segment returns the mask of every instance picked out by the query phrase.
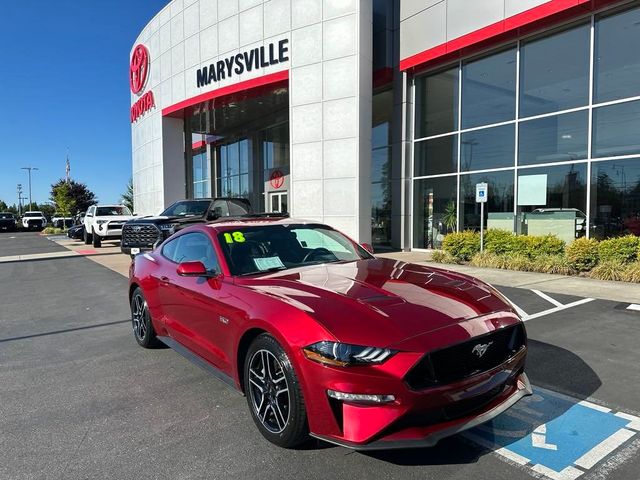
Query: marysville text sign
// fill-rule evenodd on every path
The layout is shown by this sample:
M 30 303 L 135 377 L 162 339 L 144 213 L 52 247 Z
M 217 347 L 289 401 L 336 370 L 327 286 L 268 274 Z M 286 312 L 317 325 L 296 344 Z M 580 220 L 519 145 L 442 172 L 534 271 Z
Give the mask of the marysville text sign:
M 231 77 L 235 75 L 240 75 L 245 72 L 249 72 L 256 69 L 263 68 L 285 62 L 289 60 L 288 53 L 288 39 L 283 39 L 276 43 L 272 43 L 230 56 L 197 70 L 197 87 L 199 88 Z

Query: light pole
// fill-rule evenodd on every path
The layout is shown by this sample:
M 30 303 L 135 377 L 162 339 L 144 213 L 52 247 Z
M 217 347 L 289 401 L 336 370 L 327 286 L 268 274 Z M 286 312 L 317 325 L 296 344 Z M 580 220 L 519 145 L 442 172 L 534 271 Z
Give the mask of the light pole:
M 22 190 L 22 184 L 17 184 L 18 202 L 18 215 L 20 218 L 21 214 L 21 208 Z
M 31 177 L 31 171 L 34 170 L 40 170 L 36 167 L 33 167 L 30 166 L 26 167 L 22 167 L 20 168 L 28 171 L 29 191 L 29 208 L 31 209 L 33 204 L 32 203 L 32 198 Z

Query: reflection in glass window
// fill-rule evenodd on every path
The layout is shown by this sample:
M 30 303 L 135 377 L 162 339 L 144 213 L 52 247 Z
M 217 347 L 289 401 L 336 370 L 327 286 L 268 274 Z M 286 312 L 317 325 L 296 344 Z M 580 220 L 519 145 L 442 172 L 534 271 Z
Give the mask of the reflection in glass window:
M 593 110 L 593 139 L 592 156 L 596 158 L 640 153 L 640 100 L 597 108 Z
M 640 57 L 637 51 L 637 47 L 640 43 L 640 9 L 637 8 L 596 20 L 595 27 L 594 103 L 598 103 L 622 98 L 640 95 Z
M 206 150 L 205 152 L 192 156 L 192 163 L 193 167 L 192 171 L 193 191 L 193 198 L 203 198 L 210 197 L 210 184 L 209 163 L 207 158 Z
M 247 197 L 250 190 L 248 182 L 249 158 L 249 141 L 245 138 L 240 140 L 216 147 L 219 162 L 218 167 L 218 187 L 219 195 L 227 197 Z
M 511 120 L 515 119 L 516 50 L 512 49 L 463 64 L 462 69 L 462 128 L 468 128 Z
M 597 162 L 592 163 L 591 186 L 591 236 L 598 239 L 629 234 L 640 235 L 640 158 Z
M 443 72 L 419 78 L 416 82 L 415 107 L 415 138 L 425 137 L 450 132 L 458 128 L 458 67 Z
M 588 23 L 568 30 L 523 44 L 521 48 L 520 65 L 520 117 L 527 117 L 587 105 L 588 101 L 590 29 Z
M 415 159 L 414 176 L 423 176 L 457 172 L 457 134 L 418 142 L 414 143 L 414 155 Z
M 391 135 L 391 129 L 393 118 L 393 90 L 384 90 L 373 94 L 372 111 L 372 153 L 371 176 L 371 202 L 372 242 L 375 246 L 391 246 L 391 226 L 392 219 L 391 212 L 391 202 L 392 198 L 391 187 L 391 171 L 392 150 L 390 146 L 392 142 Z
M 535 168 L 519 169 L 518 174 L 518 215 L 516 224 L 518 233 L 537 235 L 554 234 L 566 242 L 586 234 L 586 163 Z
M 448 233 L 455 231 L 457 222 L 457 212 L 456 205 L 457 197 L 456 176 L 449 176 L 429 179 L 423 179 L 414 181 L 413 226 L 413 248 L 440 248 L 443 237 Z
M 587 158 L 588 128 L 588 110 L 575 112 L 525 121 L 519 124 L 519 165 L 527 165 L 584 159 Z
M 462 134 L 460 149 L 461 149 L 460 159 L 461 165 L 461 171 L 466 171 L 513 166 L 515 153 L 515 124 L 510 124 L 491 128 L 471 131 Z
M 463 175 L 460 179 L 460 185 L 461 193 L 460 197 L 463 208 L 460 230 L 468 229 L 479 230 L 481 225 L 480 216 L 480 204 L 475 201 L 476 184 L 483 182 L 488 183 L 488 199 L 484 209 L 484 222 L 485 228 L 495 228 L 513 231 L 514 174 L 513 170 Z

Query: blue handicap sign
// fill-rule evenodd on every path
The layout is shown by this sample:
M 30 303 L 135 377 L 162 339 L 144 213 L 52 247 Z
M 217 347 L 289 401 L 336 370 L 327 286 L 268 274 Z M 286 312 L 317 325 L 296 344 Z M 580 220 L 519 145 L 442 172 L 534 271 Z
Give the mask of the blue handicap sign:
M 616 442 L 623 443 L 636 433 L 632 430 L 624 429 L 634 421 L 617 415 L 608 409 L 586 402 L 582 402 L 544 389 L 534 388 L 534 396 L 527 397 L 493 420 L 470 431 L 470 438 L 505 449 L 525 459 L 532 465 L 540 465 L 559 473 L 568 468 L 580 467 L 576 472 L 580 473 L 586 469 L 585 465 L 595 464 L 612 452 L 611 444 L 616 448 Z
M 479 196 L 482 197 L 486 196 L 485 195 L 485 191 L 484 190 L 480 190 L 479 192 Z

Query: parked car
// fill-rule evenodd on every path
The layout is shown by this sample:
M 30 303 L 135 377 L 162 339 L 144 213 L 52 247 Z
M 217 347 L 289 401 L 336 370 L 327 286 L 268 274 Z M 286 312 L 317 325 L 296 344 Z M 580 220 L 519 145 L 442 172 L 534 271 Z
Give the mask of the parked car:
M 92 244 L 96 248 L 100 248 L 103 240 L 109 240 L 120 239 L 122 235 L 122 228 L 125 222 L 135 217 L 125 205 L 94 205 L 88 208 L 84 218 L 84 223 L 85 229 L 83 236 L 85 244 Z
M 22 218 L 22 227 L 27 230 L 40 230 L 44 229 L 47 225 L 47 220 L 42 211 L 29 211 L 25 212 Z
M 55 212 L 51 220 L 52 226 L 56 228 L 67 228 L 71 227 L 74 223 L 74 217 L 66 217 Z
M 252 213 L 252 207 L 248 200 L 241 198 L 206 198 L 204 199 L 181 200 L 172 204 L 158 216 L 139 217 L 126 223 L 123 229 L 121 245 L 121 252 L 128 254 L 134 254 L 150 250 L 174 233 L 190 225 L 215 220 L 222 217 L 246 215 Z
M 76 224 L 68 229 L 67 232 L 67 236 L 72 239 L 81 240 L 84 238 L 84 234 L 85 230 L 84 228 L 84 224 Z
M 143 348 L 164 342 L 245 395 L 249 410 L 259 431 L 268 440 L 282 447 L 295 447 L 311 436 L 336 444 L 364 450 L 433 445 L 441 439 L 490 420 L 532 392 L 524 368 L 527 351 L 525 326 L 508 300 L 487 283 L 459 273 L 371 256 L 369 246 L 361 246 L 329 226 L 292 220 L 259 217 L 189 226 L 172 236 L 151 252 L 135 256 L 130 268 L 129 294 L 134 338 Z
M 7 212 L 0 212 L 0 231 L 16 231 L 18 226 L 18 221 L 16 217 L 13 213 Z

